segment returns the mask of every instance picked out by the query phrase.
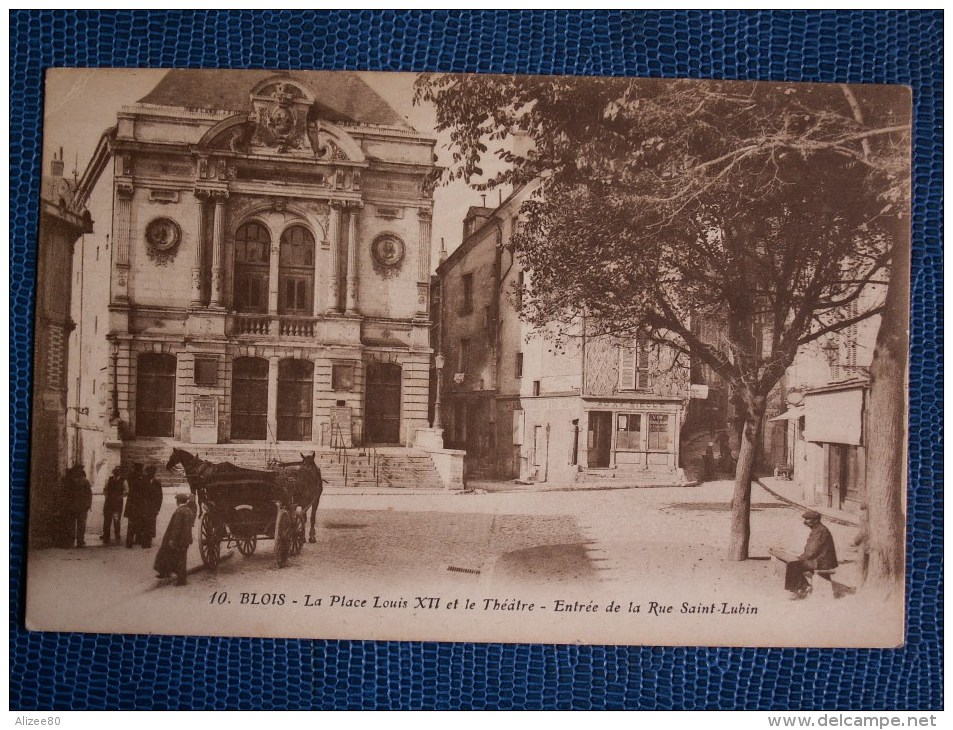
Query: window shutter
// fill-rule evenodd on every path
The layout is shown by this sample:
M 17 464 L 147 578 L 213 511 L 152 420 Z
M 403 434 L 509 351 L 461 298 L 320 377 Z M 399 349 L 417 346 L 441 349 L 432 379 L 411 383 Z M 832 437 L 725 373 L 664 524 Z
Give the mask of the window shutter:
M 626 347 L 621 347 L 620 352 L 619 390 L 634 390 L 636 387 L 636 352 L 634 348 Z

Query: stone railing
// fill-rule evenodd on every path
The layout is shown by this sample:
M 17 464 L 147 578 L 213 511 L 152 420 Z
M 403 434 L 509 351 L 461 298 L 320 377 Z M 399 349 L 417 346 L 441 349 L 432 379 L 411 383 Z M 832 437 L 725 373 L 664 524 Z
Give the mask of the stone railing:
M 298 337 L 313 338 L 315 334 L 316 319 L 309 317 L 280 316 L 278 319 L 278 333 L 280 337 Z
M 271 323 L 272 319 L 269 315 L 253 314 L 236 314 L 234 317 L 231 333 L 237 335 L 244 335 L 267 336 L 271 333 Z
M 275 336 L 283 338 L 314 338 L 318 320 L 312 317 L 292 316 L 278 316 L 266 314 L 250 314 L 238 313 L 233 316 L 230 331 L 231 335 L 264 337 Z

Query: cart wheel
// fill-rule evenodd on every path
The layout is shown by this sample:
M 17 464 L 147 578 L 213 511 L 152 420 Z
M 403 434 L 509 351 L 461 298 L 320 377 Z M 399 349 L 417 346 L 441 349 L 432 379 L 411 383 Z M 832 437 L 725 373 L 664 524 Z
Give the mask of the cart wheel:
M 286 565 L 290 553 L 293 529 L 292 520 L 291 516 L 288 511 L 282 508 L 278 512 L 275 529 L 275 559 L 277 567 L 281 568 Z
M 306 518 L 299 512 L 294 513 L 294 522 L 291 539 L 290 553 L 293 557 L 299 554 L 305 541 L 305 526 Z
M 216 570 L 219 561 L 220 549 L 220 538 L 210 513 L 206 512 L 201 522 L 200 543 L 200 554 L 204 565 L 212 570 Z
M 237 539 L 236 542 L 237 547 L 240 553 L 245 556 L 249 556 L 255 553 L 257 545 L 257 538 L 253 537 L 252 538 L 242 539 Z

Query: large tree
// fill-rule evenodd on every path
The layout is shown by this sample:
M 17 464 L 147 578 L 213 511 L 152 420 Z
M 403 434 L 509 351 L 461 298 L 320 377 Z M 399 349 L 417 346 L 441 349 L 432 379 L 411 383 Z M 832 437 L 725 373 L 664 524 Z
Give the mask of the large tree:
M 865 292 L 888 271 L 899 220 L 906 220 L 910 123 L 908 95 L 895 88 L 729 82 L 436 74 L 419 78 L 417 98 L 435 103 L 438 131 L 450 130 L 454 160 L 445 175 L 482 187 L 539 182 L 538 192 L 523 206 L 523 220 L 513 240 L 518 258 L 532 272 L 530 288 L 522 295 L 521 316 L 534 324 L 570 333 L 584 311 L 588 330 L 631 335 L 662 342 L 706 364 L 728 384 L 740 405 L 744 421 L 732 506 L 729 558 L 748 558 L 751 480 L 769 393 L 792 363 L 799 348 L 882 311 L 882 306 L 857 307 Z M 724 335 L 711 342 L 698 337 L 692 321 L 705 316 L 723 323 Z M 505 140 L 521 138 L 530 144 L 507 145 Z

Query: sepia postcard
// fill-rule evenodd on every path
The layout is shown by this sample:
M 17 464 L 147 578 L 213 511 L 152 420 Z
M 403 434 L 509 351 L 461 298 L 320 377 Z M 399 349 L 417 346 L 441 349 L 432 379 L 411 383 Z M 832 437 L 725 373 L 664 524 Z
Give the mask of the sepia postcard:
M 53 69 L 47 72 L 38 250 L 26 625 L 30 630 L 351 639 L 655 645 L 891 647 L 903 645 L 910 261 L 910 89 L 876 85 L 269 70 Z

